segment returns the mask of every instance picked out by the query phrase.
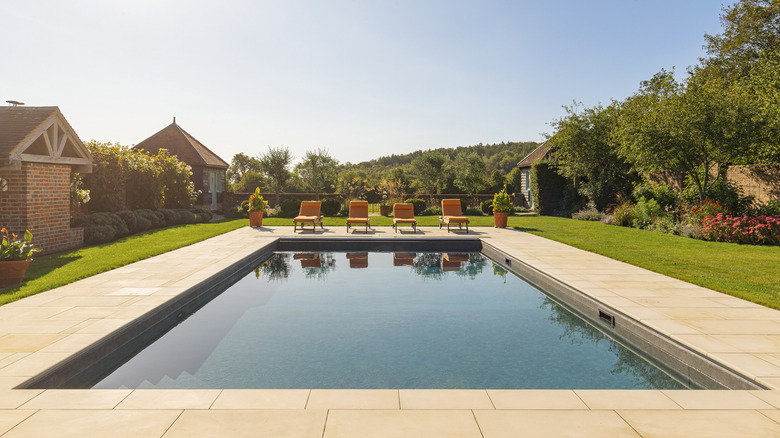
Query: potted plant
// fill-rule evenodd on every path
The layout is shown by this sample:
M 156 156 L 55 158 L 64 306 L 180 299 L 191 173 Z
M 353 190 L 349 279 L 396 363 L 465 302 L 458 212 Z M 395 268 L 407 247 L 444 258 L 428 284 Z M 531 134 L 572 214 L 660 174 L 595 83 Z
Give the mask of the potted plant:
M 248 212 L 251 227 L 261 227 L 264 212 L 268 204 L 268 202 L 264 200 L 260 193 L 259 187 L 257 187 L 252 195 L 251 194 L 248 200 Z
M 17 240 L 17 234 L 9 233 L 4 227 L 0 231 L 2 238 L 0 242 L 0 287 L 7 287 L 12 286 L 21 282 L 35 252 L 40 251 L 32 246 L 32 234 L 29 230 L 25 231 L 23 239 Z
M 388 205 L 387 196 L 387 191 L 383 191 L 382 199 L 380 203 L 380 215 L 383 216 L 388 216 L 390 212 L 390 206 Z
M 506 187 L 498 193 L 494 194 L 493 203 L 493 210 L 495 227 L 500 228 L 506 227 L 508 215 L 513 209 L 511 198 L 506 192 Z

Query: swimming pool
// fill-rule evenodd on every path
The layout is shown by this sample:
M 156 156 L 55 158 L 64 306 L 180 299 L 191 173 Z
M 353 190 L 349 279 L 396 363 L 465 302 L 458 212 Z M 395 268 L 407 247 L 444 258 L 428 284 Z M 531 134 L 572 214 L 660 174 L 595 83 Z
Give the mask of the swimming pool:
M 556 389 L 683 388 L 685 386 L 561 306 L 481 253 L 385 252 L 349 252 L 309 251 L 277 253 L 93 386 L 99 388 L 453 388 Z

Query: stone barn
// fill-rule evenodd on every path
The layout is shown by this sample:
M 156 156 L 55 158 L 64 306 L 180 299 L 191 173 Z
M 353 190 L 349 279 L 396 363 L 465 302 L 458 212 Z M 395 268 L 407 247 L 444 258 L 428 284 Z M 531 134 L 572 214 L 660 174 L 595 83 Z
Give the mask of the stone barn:
M 174 119 L 173 123 L 133 147 L 133 149 L 145 151 L 153 155 L 158 153 L 159 149 L 164 149 L 192 168 L 192 180 L 195 190 L 200 192 L 196 202 L 201 209 L 218 210 L 222 208 L 222 200 L 226 185 L 226 172 L 229 166 L 227 163 L 179 126 Z
M 35 246 L 47 253 L 56 252 L 83 246 L 83 228 L 70 228 L 70 172 L 91 173 L 93 160 L 88 150 L 57 107 L 34 107 L 14 106 L 0 108 L 0 226 L 20 235 L 28 229 L 33 233 Z

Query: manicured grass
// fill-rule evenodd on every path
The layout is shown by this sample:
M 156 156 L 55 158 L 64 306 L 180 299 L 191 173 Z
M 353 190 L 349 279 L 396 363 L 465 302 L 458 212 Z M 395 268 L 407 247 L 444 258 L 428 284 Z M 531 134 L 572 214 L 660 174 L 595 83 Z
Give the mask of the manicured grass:
M 524 231 L 618 260 L 688 282 L 725 293 L 780 310 L 780 246 L 755 246 L 703 241 L 655 232 L 577 220 L 538 216 L 514 217 L 509 225 Z
M 204 240 L 229 231 L 248 225 L 248 219 L 241 219 L 214 223 L 176 226 L 135 235 L 111 243 L 54 254 L 37 257 L 30 266 L 25 276 L 26 281 L 18 286 L 0 290 L 0 305 L 17 300 L 103 272 Z

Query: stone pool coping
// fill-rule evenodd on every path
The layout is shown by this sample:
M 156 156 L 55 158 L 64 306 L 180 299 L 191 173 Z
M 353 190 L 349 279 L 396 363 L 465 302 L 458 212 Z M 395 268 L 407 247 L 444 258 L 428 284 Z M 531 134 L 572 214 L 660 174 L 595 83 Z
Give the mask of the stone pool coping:
M 54 426 L 59 437 L 108 432 L 113 436 L 257 436 L 267 432 L 268 436 L 516 436 L 521 433 L 545 436 L 613 434 L 617 436 L 755 436 L 780 435 L 780 391 L 496 390 L 17 390 L 13 388 L 256 251 L 283 236 L 367 237 L 363 232 L 346 233 L 343 227 L 332 227 L 322 232 L 293 233 L 290 227 L 252 229 L 247 227 L 0 307 L 0 433 L 1 437 L 50 435 Z M 473 228 L 469 234 L 650 326 L 670 338 L 737 371 L 771 389 L 780 386 L 780 312 L 514 229 Z M 368 237 L 443 238 L 449 235 L 435 227 L 421 227 L 415 236 L 409 230 L 395 234 L 390 227 L 379 227 Z

